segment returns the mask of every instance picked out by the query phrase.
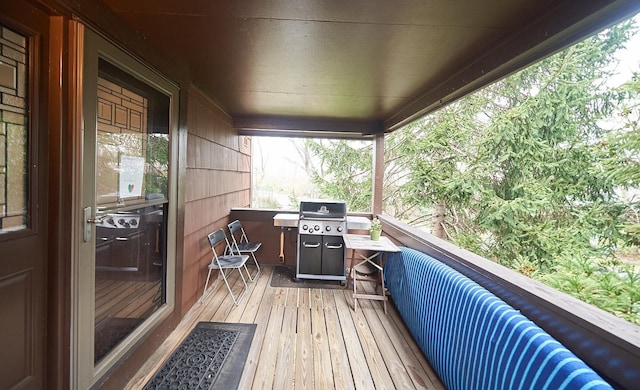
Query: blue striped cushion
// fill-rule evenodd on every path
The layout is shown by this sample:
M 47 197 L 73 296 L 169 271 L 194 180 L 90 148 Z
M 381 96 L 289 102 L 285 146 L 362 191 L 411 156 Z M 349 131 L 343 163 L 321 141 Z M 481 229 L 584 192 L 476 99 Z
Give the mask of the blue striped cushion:
M 402 252 L 389 255 L 385 265 L 385 282 L 398 309 L 411 333 L 436 372 L 448 389 L 609 389 L 613 388 L 576 356 L 531 321 L 487 290 L 465 276 L 427 255 L 409 248 L 401 248 Z

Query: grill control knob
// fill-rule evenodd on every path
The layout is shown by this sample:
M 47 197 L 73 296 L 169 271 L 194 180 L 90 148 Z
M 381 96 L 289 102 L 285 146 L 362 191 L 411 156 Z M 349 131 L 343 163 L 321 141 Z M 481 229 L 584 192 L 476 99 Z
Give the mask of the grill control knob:
M 130 225 L 135 226 L 138 224 L 137 220 L 133 219 L 132 218 L 129 222 Z
M 342 232 L 343 229 L 342 226 L 337 226 L 336 230 L 339 232 Z
M 331 226 L 326 226 L 325 229 L 328 233 L 329 232 L 331 231 Z
M 302 230 L 306 230 L 305 231 L 309 228 L 308 227 L 306 224 L 302 226 Z
M 314 228 L 315 231 L 319 231 L 320 230 L 320 226 L 319 225 L 315 225 Z
M 106 222 L 110 225 L 115 225 L 115 220 L 114 222 L 113 218 L 108 218 Z

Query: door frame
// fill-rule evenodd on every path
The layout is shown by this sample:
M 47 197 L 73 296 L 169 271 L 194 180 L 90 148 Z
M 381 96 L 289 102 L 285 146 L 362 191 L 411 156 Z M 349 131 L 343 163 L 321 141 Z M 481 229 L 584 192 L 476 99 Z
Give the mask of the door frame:
M 75 96 L 71 98 L 77 146 L 75 150 L 74 163 L 77 174 L 74 181 L 73 194 L 79 198 L 74 202 L 72 246 L 73 250 L 71 269 L 71 349 L 70 357 L 71 388 L 86 389 L 94 385 L 120 362 L 163 321 L 173 314 L 175 306 L 176 223 L 178 203 L 177 189 L 178 185 L 178 132 L 179 90 L 176 84 L 79 21 L 71 21 L 71 28 L 76 68 L 74 73 L 77 77 L 74 88 Z M 83 208 L 89 206 L 93 207 L 92 218 L 95 218 L 95 189 L 85 185 L 88 175 L 95 175 L 95 168 L 92 173 L 84 169 L 84 142 L 95 142 L 95 119 L 96 115 L 98 58 L 104 59 L 170 96 L 170 122 L 169 140 L 170 144 L 167 239 L 166 303 L 146 320 L 100 361 L 94 365 L 93 353 L 94 343 L 94 309 L 93 304 L 95 284 L 95 224 L 91 228 L 91 239 L 85 243 L 83 238 L 84 226 Z

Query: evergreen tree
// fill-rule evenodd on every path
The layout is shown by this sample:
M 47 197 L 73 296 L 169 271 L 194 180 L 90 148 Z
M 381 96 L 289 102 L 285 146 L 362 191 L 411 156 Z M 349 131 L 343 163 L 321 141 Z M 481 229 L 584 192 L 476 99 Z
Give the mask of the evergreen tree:
M 371 156 L 372 148 L 370 143 L 348 142 L 344 140 L 328 141 L 317 141 L 307 140 L 307 145 L 318 161 L 318 165 L 313 168 L 311 174 L 311 180 L 318 188 L 321 196 L 345 201 L 351 211 L 369 211 L 371 207 L 372 177 L 372 160 Z
M 614 53 L 624 45 L 630 24 L 623 24 L 591 38 L 461 100 L 420 122 L 421 132 L 411 127 L 394 136 L 403 137 L 408 133 L 416 136 L 416 141 L 406 148 L 408 168 L 411 172 L 411 179 L 405 186 L 405 201 L 434 206 L 446 204 L 446 224 L 451 226 L 447 235 L 458 244 L 504 264 L 514 266 L 518 263 L 531 263 L 540 269 L 549 271 L 553 257 L 580 253 L 584 256 L 612 249 L 620 237 L 616 222 L 625 209 L 615 198 L 615 183 L 603 165 L 604 159 L 610 157 L 598 144 L 607 132 L 598 122 L 610 116 L 621 98 L 620 94 L 605 87 L 603 83 L 610 75 L 609 65 L 614 59 Z M 593 238 L 598 238 L 598 245 L 593 245 Z
M 634 29 L 632 22 L 626 22 L 594 36 L 460 100 L 388 136 L 385 141 L 385 166 L 384 211 L 409 223 L 430 228 L 432 232 L 457 244 L 634 322 L 640 323 L 640 272 L 632 266 L 620 263 L 613 255 L 625 244 L 640 245 L 640 221 L 636 198 L 620 198 L 620 189 L 632 191 L 640 187 L 640 112 L 638 102 L 640 81 L 637 75 L 620 89 L 612 89 L 605 84 L 613 72 L 616 52 L 623 48 Z M 325 171 L 314 177 L 325 193 L 346 199 L 353 209 L 367 210 L 370 202 L 371 148 L 351 148 L 344 140 L 332 144 L 315 145 L 312 149 L 320 158 Z M 606 123 L 619 114 L 623 122 L 618 128 Z

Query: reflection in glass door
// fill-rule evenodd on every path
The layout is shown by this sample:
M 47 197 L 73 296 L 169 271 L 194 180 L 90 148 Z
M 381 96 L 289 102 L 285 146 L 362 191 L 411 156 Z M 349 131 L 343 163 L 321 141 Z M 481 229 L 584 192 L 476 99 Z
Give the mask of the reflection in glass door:
M 170 138 L 177 128 L 177 87 L 91 31 L 78 24 L 78 41 L 82 48 L 82 100 L 77 110 L 82 113 L 82 171 L 80 216 L 83 227 L 76 232 L 78 254 L 73 266 L 73 296 L 74 300 L 72 354 L 74 388 L 90 388 L 123 358 L 158 324 L 173 312 L 175 284 L 175 216 L 176 180 L 175 167 L 176 145 Z
M 169 98 L 151 87 L 137 80 L 101 58 L 98 68 L 96 135 L 96 195 L 95 274 L 94 362 L 98 362 L 115 346 L 165 302 L 164 281 L 165 257 L 169 138 Z

